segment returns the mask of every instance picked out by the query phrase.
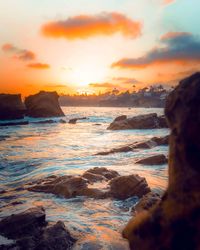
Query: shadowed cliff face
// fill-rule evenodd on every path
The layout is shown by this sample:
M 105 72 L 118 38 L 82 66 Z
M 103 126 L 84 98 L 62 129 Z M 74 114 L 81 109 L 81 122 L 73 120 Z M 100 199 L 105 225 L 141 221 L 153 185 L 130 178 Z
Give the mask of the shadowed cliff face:
M 171 130 L 170 141 L 169 164 L 169 183 L 168 188 L 160 203 L 153 208 L 148 212 L 141 213 L 130 221 L 124 230 L 123 234 L 129 241 L 131 249 L 137 250 L 166 249 L 182 249 L 187 250 L 200 249 L 200 135 L 199 131 L 200 127 L 200 73 L 197 73 L 181 81 L 181 82 L 169 96 L 166 103 L 165 113 Z
M 27 110 L 27 115 L 31 117 L 49 117 L 64 116 L 64 114 L 61 108 L 60 107 L 58 100 L 59 97 L 57 93 L 55 92 L 48 92 L 42 91 L 38 93 L 39 94 L 29 96 L 25 99 L 25 103 Z

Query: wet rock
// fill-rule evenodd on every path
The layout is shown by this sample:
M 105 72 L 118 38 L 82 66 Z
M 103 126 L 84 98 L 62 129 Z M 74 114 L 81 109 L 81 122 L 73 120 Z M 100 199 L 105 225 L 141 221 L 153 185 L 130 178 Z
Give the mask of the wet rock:
M 91 183 L 98 182 L 99 181 L 103 181 L 107 179 L 103 176 L 99 174 L 94 174 L 86 171 L 82 176 L 82 177 L 86 179 Z
M 19 94 L 0 94 L 0 120 L 20 119 L 24 118 L 26 108 L 25 107 L 23 103 L 22 104 L 21 95 Z
M 130 221 L 124 230 L 123 234 L 129 241 L 131 249 L 141 249 L 145 250 L 154 249 L 173 249 L 171 250 L 182 249 L 188 250 L 195 249 L 200 249 L 200 181 L 200 169 L 199 165 L 200 159 L 200 135 L 199 131 L 200 123 L 200 73 L 197 73 L 179 82 L 179 84 L 169 96 L 166 103 L 165 113 L 171 130 L 170 141 L 169 168 L 169 181 L 168 188 L 161 201 L 153 208 L 149 212 L 143 213 Z
M 109 184 L 110 184 L 110 195 L 115 198 L 120 199 L 126 199 L 133 196 L 138 196 L 139 198 L 148 193 L 149 191 L 150 193 L 150 188 L 149 188 L 145 178 L 143 178 L 138 175 L 129 175 L 127 176 L 123 176 L 117 177 L 111 180 Z
M 15 240 L 8 244 L 0 244 L 0 248 L 5 250 L 10 249 L 26 249 L 33 250 L 46 249 L 53 250 L 59 249 L 57 250 L 71 249 L 72 245 L 75 243 L 75 239 L 71 237 L 70 233 L 66 228 L 63 222 L 60 221 L 55 224 L 49 224 L 45 219 L 45 211 L 43 207 L 36 207 L 29 209 L 24 212 L 17 214 L 12 215 L 7 217 L 0 221 L 0 234 L 9 239 Z
M 134 206 L 132 210 L 133 210 L 133 212 L 137 213 L 141 212 L 145 210 L 149 210 L 151 208 L 159 202 L 161 201 L 161 196 L 159 194 L 152 192 L 150 192 L 148 193 L 141 198 L 138 203 Z
M 79 120 L 85 120 L 89 118 L 86 117 L 82 117 L 78 118 L 74 118 L 69 120 L 69 124 L 77 124 L 75 123 Z
M 151 139 L 147 141 L 142 142 L 138 142 L 131 144 L 116 148 L 111 149 L 110 151 L 105 151 L 97 153 L 96 155 L 107 155 L 115 153 L 128 152 L 133 151 L 137 149 L 149 149 L 158 146 L 164 145 L 168 145 L 169 136 L 164 136 L 166 137 L 154 137 Z
M 104 177 L 105 178 L 108 180 L 112 180 L 111 179 L 119 176 L 119 173 L 117 171 L 106 169 L 108 168 L 102 167 L 95 167 L 91 169 L 90 169 L 85 172 L 85 173 L 89 174 L 87 173 L 93 174 Z
M 28 116 L 37 118 L 38 117 L 55 117 L 64 116 L 64 114 L 59 104 L 58 99 L 59 97 L 57 93 L 55 92 L 48 92 L 42 91 L 37 94 L 29 96 L 25 99 L 25 103 L 27 110 L 27 114 Z
M 114 121 L 114 122 L 121 121 L 127 119 L 127 116 L 126 115 L 122 115 L 120 116 L 115 118 Z
M 152 165 L 157 165 L 166 164 L 168 161 L 167 157 L 165 155 L 161 154 L 159 155 L 151 156 L 147 158 L 143 159 L 140 160 L 135 163 L 137 164 Z
M 130 118 L 123 119 L 119 119 L 115 120 L 111 123 L 107 129 L 112 130 L 135 129 L 150 129 L 161 128 L 165 128 L 167 127 L 163 120 L 164 119 L 163 117 L 159 117 L 156 113 L 150 113 L 152 114 L 141 115 Z

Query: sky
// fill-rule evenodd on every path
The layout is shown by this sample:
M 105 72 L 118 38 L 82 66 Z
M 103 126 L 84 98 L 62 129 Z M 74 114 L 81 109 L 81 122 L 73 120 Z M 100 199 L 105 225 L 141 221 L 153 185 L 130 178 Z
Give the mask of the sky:
M 55 0 L 0 0 L 0 93 L 20 93 L 24 96 L 43 90 L 67 94 L 82 93 L 96 93 L 109 91 L 115 88 L 121 91 L 137 89 L 154 84 L 175 85 L 183 78 L 198 70 L 200 65 L 200 32 L 199 28 L 200 18 L 199 14 L 200 0 Z

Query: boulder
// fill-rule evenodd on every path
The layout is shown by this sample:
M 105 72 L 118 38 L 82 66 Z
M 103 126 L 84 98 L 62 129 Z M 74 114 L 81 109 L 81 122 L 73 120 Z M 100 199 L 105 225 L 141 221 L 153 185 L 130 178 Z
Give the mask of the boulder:
M 24 104 L 22 103 L 21 96 L 20 94 L 0 94 L 0 120 L 20 119 L 23 119 L 26 111 Z
M 63 222 L 59 221 L 53 224 L 48 223 L 45 219 L 45 211 L 43 207 L 35 207 L 25 211 L 21 213 L 12 215 L 5 218 L 0 221 L 0 234 L 9 239 L 12 239 L 11 243 L 5 244 L 0 242 L 0 248 L 5 250 L 10 249 L 27 249 L 31 250 L 44 249 L 54 250 L 55 249 L 62 250 L 71 249 L 72 245 L 77 241 L 71 236 L 69 232 L 66 228 Z
M 115 122 L 125 120 L 127 119 L 127 116 L 126 115 L 122 115 L 120 116 L 115 118 L 114 121 Z
M 111 149 L 110 151 L 103 151 L 96 154 L 97 155 L 107 155 L 115 153 L 128 152 L 133 151 L 137 149 L 149 149 L 158 146 L 164 145 L 168 145 L 168 142 L 169 136 L 164 136 L 166 137 L 154 137 L 151 139 L 147 141 L 141 142 L 137 142 L 120 147 Z
M 143 178 L 138 175 L 129 175 L 127 176 L 121 176 L 113 178 L 110 182 L 110 196 L 111 196 L 117 199 L 126 199 L 133 196 L 137 196 L 140 198 L 144 195 L 151 191 L 147 183 L 145 178 Z
M 133 212 L 135 213 L 139 213 L 150 209 L 157 204 L 157 203 L 161 201 L 161 197 L 158 193 L 150 192 L 148 193 L 142 197 L 139 201 L 132 209 Z
M 90 169 L 85 172 L 85 173 L 89 174 L 88 173 L 96 175 L 101 176 L 108 180 L 112 180 L 111 179 L 119 176 L 119 173 L 118 172 L 114 170 L 110 170 L 104 167 L 93 167 L 95 168 Z
M 29 96 L 25 99 L 25 103 L 27 110 L 27 114 L 28 116 L 37 118 L 40 117 L 55 117 L 64 116 L 64 114 L 59 104 L 58 100 L 59 96 L 58 96 L 57 92 L 48 92 L 42 91 L 37 94 Z
M 81 118 L 76 118 L 70 119 L 68 123 L 71 124 L 77 124 L 75 123 L 79 120 L 85 120 L 89 118 L 85 117 L 79 117 Z
M 107 129 L 112 130 L 135 129 L 149 129 L 162 128 L 166 128 L 167 126 L 168 125 L 164 122 L 165 118 L 163 116 L 159 117 L 156 113 L 150 113 L 152 114 L 141 115 L 130 118 L 125 118 L 125 116 L 121 119 L 116 118 L 109 126 Z
M 196 73 L 180 82 L 178 86 L 171 92 L 167 99 L 165 112 L 171 132 L 170 136 L 169 165 L 169 181 L 167 190 L 159 203 L 148 212 L 139 214 L 136 218 L 131 220 L 123 231 L 123 235 L 129 240 L 130 248 L 135 250 L 140 249 L 146 250 L 153 249 L 169 249 L 173 250 L 182 249 L 187 250 L 196 249 L 200 249 L 200 171 L 199 163 L 200 161 L 200 135 L 199 131 L 200 123 L 200 73 Z
M 136 164 L 152 165 L 157 165 L 166 164 L 168 161 L 167 157 L 165 155 L 161 154 L 159 155 L 151 156 L 144 159 L 142 159 L 136 162 Z

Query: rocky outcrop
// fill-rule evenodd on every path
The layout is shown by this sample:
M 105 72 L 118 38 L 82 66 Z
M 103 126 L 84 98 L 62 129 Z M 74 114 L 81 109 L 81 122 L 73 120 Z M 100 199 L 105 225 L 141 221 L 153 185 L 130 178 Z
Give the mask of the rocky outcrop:
M 115 130 L 134 129 L 148 129 L 163 128 L 167 128 L 167 124 L 164 117 L 162 116 L 159 117 L 156 113 L 150 113 L 152 114 L 141 115 L 130 118 L 125 118 L 127 117 L 123 116 L 117 118 L 111 123 L 107 129 L 111 130 Z
M 0 94 L 0 120 L 20 119 L 24 118 L 25 111 L 25 107 L 23 103 L 22 104 L 21 95 L 19 94 Z
M 99 168 L 95 167 L 95 168 L 87 170 L 82 176 L 51 176 L 41 180 L 38 180 L 37 183 L 29 183 L 27 186 L 27 190 L 35 192 L 42 192 L 49 193 L 68 198 L 79 196 L 84 196 L 98 199 L 111 198 L 124 199 L 128 198 L 132 196 L 136 196 L 140 197 L 150 191 L 150 189 L 145 179 L 137 175 L 124 176 L 120 176 L 117 172 L 113 170 L 109 170 L 105 168 Z M 100 189 L 90 187 L 89 184 L 93 184 L 101 181 L 105 181 L 105 187 L 100 190 Z M 111 181 L 108 183 L 109 179 Z
M 5 245 L 0 243 L 0 248 L 5 250 L 10 249 L 27 249 L 31 250 L 44 249 L 54 250 L 55 249 L 62 250 L 71 249 L 72 245 L 77 241 L 71 236 L 69 232 L 66 228 L 63 222 L 59 221 L 57 223 L 53 224 L 48 223 L 45 218 L 46 218 L 45 211 L 43 207 L 35 207 L 30 209 L 29 209 L 24 212 L 17 214 L 12 215 L 5 218 L 0 221 L 0 234 L 9 239 L 11 239 L 14 241 L 9 242 Z
M 160 203 L 148 212 L 142 214 L 131 220 L 124 230 L 123 235 L 129 240 L 130 248 L 136 250 L 141 249 L 145 250 L 154 249 L 169 249 L 173 250 L 182 249 L 187 250 L 196 249 L 200 249 L 200 181 L 200 169 L 199 165 L 200 161 L 200 135 L 199 131 L 200 123 L 200 73 L 197 73 L 179 82 L 180 83 L 169 96 L 166 103 L 165 113 L 171 130 L 170 141 L 169 164 L 169 181 L 168 188 Z
M 161 154 L 159 155 L 151 156 L 140 160 L 136 162 L 136 164 L 151 165 L 157 165 L 166 164 L 168 161 L 167 157 L 165 155 Z
M 149 149 L 158 146 L 164 145 L 168 145 L 169 136 L 164 136 L 166 137 L 154 137 L 151 139 L 147 141 L 141 142 L 137 142 L 120 147 L 111 149 L 110 151 L 103 151 L 96 154 L 97 155 L 107 155 L 115 153 L 127 152 L 134 151 L 138 149 Z
M 27 114 L 28 116 L 37 118 L 38 117 L 55 117 L 64 116 L 64 114 L 59 104 L 58 99 L 59 97 L 57 93 L 55 92 L 48 92 L 42 91 L 37 94 L 29 96 L 25 99 L 25 103 L 27 110 Z
M 150 188 L 149 188 L 145 178 L 143 178 L 138 175 L 129 175 L 127 176 L 123 176 L 117 177 L 111 180 L 110 183 L 110 192 L 111 196 L 117 199 L 126 199 L 133 196 L 137 196 L 140 198 L 144 195 L 150 192 Z
M 78 120 L 85 120 L 89 118 L 86 117 L 79 117 L 81 118 L 76 118 L 70 119 L 68 123 L 71 124 L 76 124 Z

